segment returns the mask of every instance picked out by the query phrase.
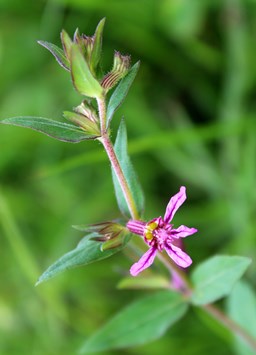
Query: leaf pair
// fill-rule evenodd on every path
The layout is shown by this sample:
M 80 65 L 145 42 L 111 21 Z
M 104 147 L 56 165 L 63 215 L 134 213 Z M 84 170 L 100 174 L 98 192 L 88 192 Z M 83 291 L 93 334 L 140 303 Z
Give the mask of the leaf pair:
M 27 116 L 20 116 L 5 119 L 0 121 L 0 123 L 28 128 L 38 131 L 58 140 L 73 143 L 77 143 L 89 139 L 93 139 L 97 138 L 100 134 L 91 134 L 80 128 L 74 125 L 65 123 L 50 119 L 41 117 Z M 139 63 L 136 63 L 129 71 L 127 75 L 122 79 L 117 87 L 113 93 L 110 99 L 107 111 L 107 123 L 109 127 L 109 125 L 115 111 L 119 108 L 128 92 L 129 89 L 135 77 L 139 67 Z M 78 87 L 82 86 L 84 81 L 86 81 L 85 77 L 81 77 L 78 81 Z M 69 118 L 70 114 L 65 113 L 67 118 Z M 78 58 L 80 55 L 78 53 Z
M 147 343 L 160 337 L 164 334 L 169 327 L 182 318 L 188 309 L 188 302 L 198 306 L 212 302 L 230 293 L 232 288 L 237 280 L 241 277 L 251 261 L 247 258 L 241 257 L 217 256 L 204 262 L 198 266 L 192 274 L 192 278 L 194 283 L 194 291 L 190 300 L 186 300 L 179 294 L 171 290 L 158 292 L 134 302 L 128 306 L 116 315 L 97 332 L 85 342 L 81 350 L 81 354 L 91 353 L 111 349 L 118 349 L 135 346 Z M 234 315 L 238 312 L 234 306 L 234 295 L 230 306 Z M 237 299 L 240 309 L 240 299 Z
M 155 293 L 140 300 L 133 303 L 119 313 L 96 333 L 92 337 L 87 340 L 82 348 L 81 353 L 88 353 L 112 349 L 117 349 L 144 344 L 158 338 L 164 334 L 168 328 L 180 319 L 187 312 L 189 303 L 199 306 L 211 303 L 229 294 L 237 281 L 243 274 L 251 261 L 247 258 L 238 256 L 222 256 L 213 257 L 198 265 L 192 273 L 193 291 L 189 299 L 185 299 L 181 294 L 168 290 Z M 97 233 L 92 233 L 83 238 L 76 248 L 63 256 L 52 265 L 42 274 L 37 283 L 38 284 L 51 278 L 66 270 L 91 263 L 109 257 L 123 248 L 129 240 L 129 235 L 124 244 L 118 248 L 102 251 L 101 244 L 93 239 L 97 237 Z M 241 300 L 233 297 L 230 302 L 231 313 L 235 318 L 239 313 L 234 305 Z

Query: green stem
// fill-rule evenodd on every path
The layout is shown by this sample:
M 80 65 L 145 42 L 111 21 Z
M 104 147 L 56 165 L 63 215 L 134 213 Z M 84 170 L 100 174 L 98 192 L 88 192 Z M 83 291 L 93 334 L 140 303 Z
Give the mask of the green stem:
M 256 351 L 256 339 L 254 338 L 238 324 L 231 319 L 227 317 L 224 313 L 215 306 L 211 304 L 206 305 L 200 307 L 210 315 L 221 324 L 234 334 L 236 335 L 245 341 L 252 349 Z

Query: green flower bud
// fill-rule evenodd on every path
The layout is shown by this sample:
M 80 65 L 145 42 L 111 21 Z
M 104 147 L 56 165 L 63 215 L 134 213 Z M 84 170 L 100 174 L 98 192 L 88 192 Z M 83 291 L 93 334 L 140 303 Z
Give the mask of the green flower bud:
M 80 104 L 80 105 L 74 108 L 74 111 L 79 114 L 81 114 L 86 117 L 93 122 L 95 122 L 95 123 L 99 121 L 95 108 L 91 105 L 90 104 L 90 103 L 85 100 Z
M 99 127 L 97 122 L 92 121 L 87 117 L 82 114 L 74 112 L 65 111 L 64 110 L 63 115 L 65 118 L 78 126 L 89 134 L 93 136 L 92 138 L 96 138 L 100 136 L 100 132 Z
M 130 67 L 130 56 L 128 55 L 121 55 L 119 51 L 115 51 L 114 56 L 114 60 L 113 69 L 102 79 L 101 86 L 107 91 L 114 87 L 127 73 Z

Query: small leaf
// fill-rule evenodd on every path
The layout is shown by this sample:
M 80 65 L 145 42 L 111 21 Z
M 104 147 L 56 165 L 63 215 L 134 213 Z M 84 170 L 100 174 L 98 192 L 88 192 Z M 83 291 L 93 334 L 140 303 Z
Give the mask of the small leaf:
M 71 55 L 71 70 L 72 78 L 74 86 L 79 93 L 86 96 L 96 98 L 101 96 L 103 92 L 103 89 L 99 83 L 94 77 L 91 72 L 87 63 L 77 44 L 75 42 L 72 46 Z
M 62 67 L 68 71 L 70 71 L 70 65 L 68 60 L 65 55 L 64 51 L 60 48 L 53 44 L 45 41 L 41 41 L 41 40 L 37 42 L 50 51 L 54 56 L 57 61 Z
M 70 62 L 71 55 L 72 41 L 68 34 L 65 30 L 62 30 L 61 33 L 61 40 L 62 44 L 66 57 Z
M 141 275 L 143 276 L 131 277 L 127 277 L 122 279 L 117 285 L 118 289 L 168 289 L 170 286 L 170 281 L 166 278 L 160 275 Z
M 238 256 L 215 256 L 198 265 L 192 274 L 192 280 L 194 285 L 194 289 L 191 300 L 194 305 L 201 305 L 211 303 L 229 294 L 236 281 L 240 279 L 251 262 L 249 258 Z
M 134 302 L 121 311 L 96 333 L 86 341 L 80 352 L 82 354 L 108 350 L 113 349 L 120 349 L 147 343 L 159 338 L 165 333 L 168 328 L 179 320 L 185 313 L 188 307 L 180 294 L 167 291 L 161 291 Z
M 127 238 L 124 244 L 120 247 L 111 250 L 101 251 L 101 247 L 102 243 L 91 239 L 99 235 L 95 233 L 91 233 L 83 238 L 79 243 L 76 248 L 65 254 L 48 268 L 39 278 L 36 284 L 37 285 L 48 280 L 65 271 L 71 269 L 104 259 L 111 256 L 121 250 L 126 245 L 130 238 Z
M 96 29 L 94 36 L 94 40 L 93 47 L 91 55 L 91 62 L 93 71 L 96 72 L 97 67 L 99 63 L 101 57 L 102 43 L 102 36 L 105 22 L 105 18 L 103 18 L 99 23 Z
M 124 100 L 135 77 L 138 71 L 140 63 L 138 61 L 128 72 L 126 75 L 120 82 L 114 91 L 111 97 L 110 98 L 109 103 L 107 109 L 107 124 L 109 127 L 109 124 L 116 110 L 117 110 Z
M 89 135 L 84 131 L 73 125 L 60 122 L 46 118 L 29 116 L 23 116 L 19 117 L 15 117 L 2 120 L 0 123 L 5 124 L 29 128 L 47 135 L 61 141 L 73 143 L 77 143 L 88 139 L 92 139 L 96 138 L 95 135 Z
M 234 287 L 230 295 L 227 300 L 227 307 L 229 316 L 237 323 L 243 328 L 254 338 L 256 343 L 256 296 L 249 284 L 239 281 Z M 234 344 L 234 348 L 237 354 L 242 355 L 254 355 L 255 351 L 242 339 L 237 335 L 234 334 L 235 340 Z
M 122 169 L 127 182 L 136 205 L 138 211 L 141 216 L 144 208 L 144 198 L 142 190 L 131 162 L 127 150 L 127 140 L 126 127 L 123 119 L 120 124 L 115 143 L 114 148 L 117 158 Z M 120 211 L 126 216 L 130 218 L 131 217 L 128 206 L 127 204 L 120 185 L 114 171 L 112 170 L 113 181 L 117 200 Z

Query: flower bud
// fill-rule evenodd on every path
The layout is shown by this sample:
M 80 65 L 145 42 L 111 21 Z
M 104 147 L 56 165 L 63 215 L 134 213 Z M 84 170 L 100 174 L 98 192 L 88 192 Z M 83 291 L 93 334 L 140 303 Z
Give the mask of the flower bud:
M 91 121 L 97 123 L 99 120 L 96 111 L 93 106 L 88 103 L 85 99 L 80 105 L 74 108 L 74 110 L 75 112 L 84 116 L 90 120 Z
M 107 91 L 114 87 L 118 82 L 120 80 L 126 75 L 130 67 L 130 56 L 128 55 L 121 55 L 119 51 L 115 51 L 114 56 L 114 62 L 112 70 L 102 79 L 101 86 Z
M 103 18 L 99 23 L 97 27 L 93 36 L 88 36 L 84 34 L 80 35 L 78 29 L 76 31 L 73 39 L 75 43 L 77 43 L 87 62 L 94 76 L 96 76 L 98 70 L 98 66 L 100 61 L 102 45 L 102 38 L 103 30 L 105 22 L 105 18 Z
M 97 122 L 92 121 L 87 117 L 82 114 L 74 112 L 65 111 L 64 110 L 63 115 L 65 118 L 81 128 L 82 129 L 87 133 L 93 136 L 90 138 L 96 138 L 100 136 L 100 132 L 99 127 Z
M 127 242 L 127 238 L 128 234 L 130 235 L 125 227 L 117 222 L 111 221 L 100 223 L 99 224 L 79 226 L 73 226 L 77 229 L 85 232 L 89 232 L 96 233 L 96 236 L 91 238 L 93 240 L 102 243 L 101 248 L 102 251 L 119 247 L 120 246 Z

